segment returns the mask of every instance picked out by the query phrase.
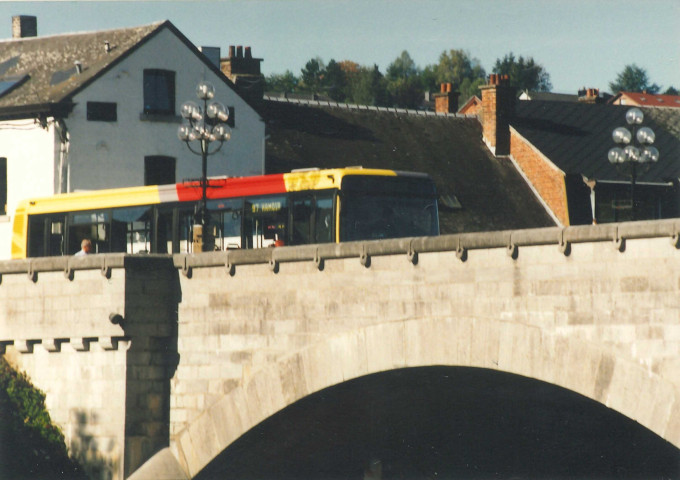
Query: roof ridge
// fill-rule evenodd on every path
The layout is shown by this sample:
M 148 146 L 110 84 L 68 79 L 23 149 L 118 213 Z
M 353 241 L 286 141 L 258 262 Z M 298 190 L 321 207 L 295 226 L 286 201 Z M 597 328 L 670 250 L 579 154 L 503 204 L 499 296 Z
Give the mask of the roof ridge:
M 284 97 L 279 97 L 265 94 L 263 98 L 268 101 L 272 101 L 284 103 L 289 103 L 312 107 L 318 106 L 323 107 L 339 108 L 350 110 L 375 111 L 410 115 L 423 116 L 451 117 L 458 118 L 477 118 L 477 115 L 454 113 L 448 113 L 390 107 L 385 107 L 365 105 L 349 103 L 342 103 L 325 100 L 317 100 L 295 99 Z
M 146 28 L 153 30 L 161 26 L 170 20 L 160 20 L 152 23 L 128 27 L 112 28 L 101 30 L 96 30 L 73 32 L 67 32 L 48 35 L 40 35 L 32 37 L 12 38 L 0 39 L 0 44 L 6 43 L 23 42 L 30 42 L 63 37 L 69 37 L 90 35 L 97 34 L 104 34 L 112 32 L 120 32 L 128 30 L 137 30 Z

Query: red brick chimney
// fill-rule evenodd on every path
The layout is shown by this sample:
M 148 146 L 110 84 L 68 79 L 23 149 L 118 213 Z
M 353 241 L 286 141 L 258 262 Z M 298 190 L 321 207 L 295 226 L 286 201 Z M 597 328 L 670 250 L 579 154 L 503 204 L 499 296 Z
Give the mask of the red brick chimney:
M 259 58 L 253 58 L 252 54 L 251 47 L 245 46 L 245 55 L 243 46 L 229 46 L 229 57 L 221 59 L 220 66 L 221 70 L 237 87 L 241 96 L 247 100 L 253 102 L 257 102 L 262 101 L 264 92 L 264 76 L 261 74 L 260 63 L 264 60 Z
M 586 89 L 585 86 L 583 89 L 579 90 L 578 95 L 578 101 L 585 103 L 600 103 L 599 89 L 594 88 L 590 88 Z
M 440 92 L 433 95 L 435 103 L 435 112 L 440 113 L 455 113 L 458 109 L 458 103 L 460 92 L 452 91 L 452 83 L 441 83 Z
M 489 84 L 480 87 L 482 98 L 482 111 L 483 139 L 495 155 L 508 155 L 510 151 L 510 139 L 509 120 L 515 115 L 516 89 L 509 85 L 509 75 L 490 74 L 489 79 Z

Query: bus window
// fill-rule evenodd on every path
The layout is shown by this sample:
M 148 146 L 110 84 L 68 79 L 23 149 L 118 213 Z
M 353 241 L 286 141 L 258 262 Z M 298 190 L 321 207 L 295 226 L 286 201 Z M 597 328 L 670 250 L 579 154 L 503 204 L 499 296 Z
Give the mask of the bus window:
M 34 257 L 49 256 L 49 254 L 46 250 L 46 242 L 45 233 L 47 224 L 49 220 L 46 216 L 29 216 L 28 231 L 28 257 Z
M 215 200 L 208 202 L 208 208 L 210 212 L 211 220 L 215 234 L 215 242 L 216 248 L 220 250 L 237 249 L 242 247 L 242 221 L 243 199 L 225 199 Z
M 292 245 L 298 245 L 314 243 L 325 243 L 333 241 L 332 233 L 333 229 L 333 193 L 320 193 L 318 194 L 304 194 L 294 196 L 291 201 L 292 219 Z
M 312 195 L 305 195 L 305 196 L 293 198 L 291 207 L 292 211 L 292 234 L 291 245 L 299 245 L 313 243 L 312 226 L 312 218 L 313 208 Z
M 191 253 L 193 250 L 193 228 L 192 228 L 194 221 L 194 206 L 189 206 L 187 207 L 180 207 L 178 210 L 179 253 Z
M 288 215 L 287 196 L 268 196 L 266 197 L 253 197 L 245 199 L 244 218 L 244 231 L 246 239 L 246 248 L 257 248 L 273 246 L 277 239 L 283 241 L 287 239 L 286 235 Z
M 48 235 L 45 256 L 60 256 L 65 254 L 64 249 L 65 214 L 61 214 L 59 215 L 47 217 L 46 224 Z
M 438 215 L 434 184 L 426 177 L 420 178 L 352 176 L 344 179 L 342 188 L 343 192 L 341 215 L 341 241 L 362 240 L 434 235 L 438 234 Z
M 109 214 L 106 210 L 96 212 L 75 212 L 69 214 L 68 223 L 68 248 L 66 254 L 72 255 L 79 251 L 81 247 L 81 241 L 86 238 L 92 241 L 94 253 L 102 253 L 110 251 L 109 238 L 108 234 Z
M 150 206 L 140 206 L 138 207 L 118 208 L 113 210 L 112 232 L 111 245 L 111 251 L 118 252 L 126 252 L 131 254 L 138 253 L 149 253 L 151 241 L 151 229 L 152 211 Z
M 156 237 L 152 246 L 152 253 L 173 253 L 173 211 L 170 209 L 158 209 L 156 212 Z
M 29 216 L 28 235 L 28 257 L 53 256 L 59 256 L 64 255 L 64 234 L 65 214 L 53 214 L 51 215 Z
M 333 193 L 327 194 L 320 194 L 316 196 L 315 215 L 315 241 L 318 243 L 328 243 L 334 241 L 333 232 L 334 221 L 333 208 Z

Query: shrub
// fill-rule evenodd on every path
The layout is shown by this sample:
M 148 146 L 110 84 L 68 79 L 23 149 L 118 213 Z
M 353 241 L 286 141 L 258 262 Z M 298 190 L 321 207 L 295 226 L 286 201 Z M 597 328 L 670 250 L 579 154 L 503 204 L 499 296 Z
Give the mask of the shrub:
M 85 478 L 77 464 L 69 458 L 63 434 L 59 428 L 52 423 L 50 416 L 45 407 L 45 394 L 33 386 L 26 375 L 13 369 L 4 358 L 0 356 L 0 478 L 26 479 L 30 478 L 57 479 Z

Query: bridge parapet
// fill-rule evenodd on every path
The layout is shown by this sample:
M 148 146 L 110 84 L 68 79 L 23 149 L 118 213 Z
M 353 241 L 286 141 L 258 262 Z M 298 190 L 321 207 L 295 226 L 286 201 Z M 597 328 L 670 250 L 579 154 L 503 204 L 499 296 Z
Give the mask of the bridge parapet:
M 277 272 L 280 263 L 310 261 L 323 270 L 323 261 L 329 259 L 358 258 L 363 266 L 370 266 L 370 257 L 403 254 L 413 263 L 417 262 L 417 253 L 426 253 L 454 251 L 465 262 L 469 250 L 505 248 L 511 257 L 516 258 L 520 247 L 531 246 L 555 245 L 560 253 L 569 256 L 572 244 L 599 242 L 611 242 L 614 248 L 621 252 L 625 250 L 626 240 L 667 237 L 672 246 L 680 249 L 680 219 L 647 221 L 585 226 L 563 227 L 454 234 L 435 237 L 421 237 L 314 245 L 280 248 L 245 250 L 232 250 L 225 252 L 212 252 L 200 255 L 184 254 L 174 256 L 174 265 L 189 277 L 193 269 L 224 266 L 230 274 L 234 276 L 237 265 L 269 264 L 271 271 Z

